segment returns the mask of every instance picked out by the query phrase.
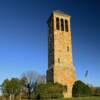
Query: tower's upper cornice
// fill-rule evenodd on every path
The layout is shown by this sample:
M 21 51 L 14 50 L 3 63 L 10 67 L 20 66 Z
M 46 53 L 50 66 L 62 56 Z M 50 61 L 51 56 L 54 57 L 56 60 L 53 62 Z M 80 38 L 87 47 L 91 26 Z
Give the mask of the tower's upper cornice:
M 64 16 L 71 17 L 69 14 L 64 13 L 64 12 L 59 10 L 55 10 L 54 12 L 53 10 L 53 14 L 56 14 Z

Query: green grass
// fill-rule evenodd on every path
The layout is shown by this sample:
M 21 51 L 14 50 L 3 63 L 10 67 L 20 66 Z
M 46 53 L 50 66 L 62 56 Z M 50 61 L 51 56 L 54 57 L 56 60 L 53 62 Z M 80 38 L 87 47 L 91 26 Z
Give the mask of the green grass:
M 77 98 L 73 98 L 61 99 L 49 99 L 52 100 L 100 100 L 100 97 L 75 97 Z M 2 96 L 1 98 L 0 96 L 0 100 L 3 100 Z M 21 99 L 24 100 L 28 100 L 26 99 Z
M 73 98 L 63 99 L 58 99 L 61 100 L 100 100 L 100 97 L 75 97 L 77 98 Z

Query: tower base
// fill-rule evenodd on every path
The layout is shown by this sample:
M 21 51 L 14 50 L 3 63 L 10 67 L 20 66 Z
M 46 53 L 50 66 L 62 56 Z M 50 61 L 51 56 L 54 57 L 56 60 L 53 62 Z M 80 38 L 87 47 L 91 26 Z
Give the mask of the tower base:
M 72 91 L 73 85 L 76 79 L 75 74 L 75 72 L 72 66 L 70 67 L 61 67 L 53 66 L 55 67 L 51 67 L 51 68 L 47 70 L 47 82 L 49 82 L 58 83 L 67 87 L 67 91 L 65 92 L 66 91 L 63 92 L 64 98 L 71 98 L 72 96 Z

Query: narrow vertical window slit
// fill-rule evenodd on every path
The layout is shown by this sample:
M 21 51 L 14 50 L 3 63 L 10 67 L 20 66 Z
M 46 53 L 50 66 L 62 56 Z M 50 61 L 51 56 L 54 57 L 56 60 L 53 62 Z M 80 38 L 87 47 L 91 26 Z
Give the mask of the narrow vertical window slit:
M 59 30 L 59 18 L 56 18 L 56 29 Z
M 61 19 L 61 31 L 64 31 L 64 21 L 65 20 Z
M 68 22 L 69 21 L 65 20 L 65 31 L 68 32 Z

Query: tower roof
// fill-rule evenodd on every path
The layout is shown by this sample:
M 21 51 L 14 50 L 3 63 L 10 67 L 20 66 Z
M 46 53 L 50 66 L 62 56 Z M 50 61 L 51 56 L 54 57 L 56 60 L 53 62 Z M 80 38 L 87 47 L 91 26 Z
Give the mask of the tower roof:
M 53 10 L 53 14 L 57 13 L 58 14 L 65 16 L 70 16 L 70 15 L 65 13 L 65 12 L 59 10 L 55 10 L 54 12 Z

